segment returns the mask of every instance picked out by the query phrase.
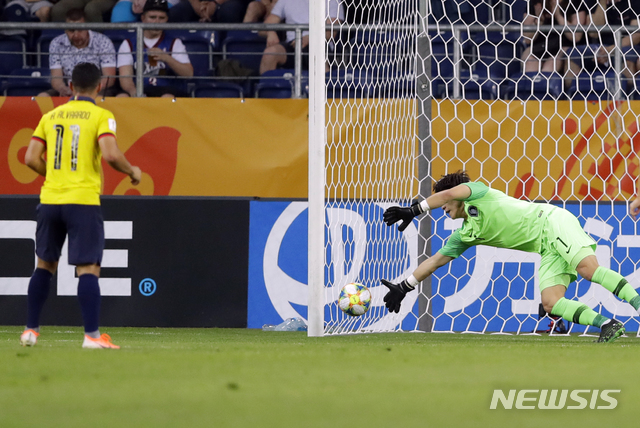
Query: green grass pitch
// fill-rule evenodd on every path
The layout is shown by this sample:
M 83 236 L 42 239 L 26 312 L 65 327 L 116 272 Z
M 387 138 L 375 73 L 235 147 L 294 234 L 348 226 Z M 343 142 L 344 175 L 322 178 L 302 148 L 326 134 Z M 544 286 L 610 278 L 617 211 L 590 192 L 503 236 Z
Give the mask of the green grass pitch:
M 640 340 L 632 333 L 612 344 L 592 344 L 593 338 L 409 333 L 356 335 L 308 339 L 305 333 L 269 332 L 247 329 L 172 329 L 102 328 L 122 350 L 81 350 L 81 333 L 78 327 L 43 327 L 38 345 L 30 349 L 18 346 L 20 327 L 0 327 L 0 428 L 24 427 L 302 427 L 445 427 L 639 427 L 640 387 L 638 364 L 640 357 Z M 616 410 L 515 410 L 489 410 L 493 389 L 621 389 Z

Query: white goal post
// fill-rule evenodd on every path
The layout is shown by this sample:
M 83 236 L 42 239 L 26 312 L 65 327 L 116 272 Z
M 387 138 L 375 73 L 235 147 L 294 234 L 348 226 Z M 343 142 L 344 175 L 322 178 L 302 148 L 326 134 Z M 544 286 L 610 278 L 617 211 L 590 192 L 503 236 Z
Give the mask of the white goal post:
M 538 317 L 539 297 L 537 274 L 539 255 L 481 246 L 475 247 L 434 274 L 404 299 L 400 314 L 389 314 L 382 300 L 386 290 L 379 280 L 401 281 L 440 247 L 460 223 L 447 218 L 440 209 L 412 223 L 403 234 L 381 222 L 386 207 L 411 204 L 428 196 L 436 179 L 447 173 L 466 169 L 471 177 L 517 198 L 561 205 L 573 212 L 598 245 L 596 252 L 601 264 L 620 272 L 633 286 L 640 286 L 640 233 L 627 212 L 626 202 L 634 195 L 640 167 L 637 153 L 640 148 L 640 97 L 636 89 L 634 51 L 623 47 L 624 27 L 575 25 L 526 27 L 527 0 L 341 0 L 345 20 L 329 25 L 327 0 L 310 1 L 309 56 L 309 151 L 308 316 L 309 336 L 365 332 L 412 331 L 522 334 L 547 330 L 551 320 Z M 615 47 L 608 62 L 590 68 L 585 59 L 589 51 L 558 50 L 558 68 L 551 72 L 527 69 L 526 50 L 530 31 L 546 33 L 556 30 L 572 35 L 589 30 L 613 35 Z M 584 302 L 598 312 L 623 320 L 628 331 L 638 331 L 638 318 L 633 308 L 599 286 L 581 279 L 569 287 L 566 297 Z M 349 317 L 341 312 L 336 301 L 341 288 L 351 281 L 367 285 L 373 295 L 371 309 L 361 317 Z M 569 332 L 587 334 L 596 331 L 568 322 Z

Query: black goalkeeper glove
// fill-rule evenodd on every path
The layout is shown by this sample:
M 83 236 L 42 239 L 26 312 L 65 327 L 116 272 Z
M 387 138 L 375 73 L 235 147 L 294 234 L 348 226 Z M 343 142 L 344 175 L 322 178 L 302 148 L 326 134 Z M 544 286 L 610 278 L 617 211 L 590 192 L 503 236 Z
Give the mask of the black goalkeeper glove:
M 383 215 L 383 219 L 387 226 L 391 226 L 397 222 L 402 220 L 402 222 L 398 227 L 398 231 L 403 232 L 408 226 L 412 222 L 413 218 L 422 213 L 418 201 L 409 207 L 404 207 L 394 206 L 389 208 L 385 211 Z
M 402 301 L 408 292 L 414 289 L 404 280 L 399 284 L 394 284 L 386 280 L 381 279 L 381 281 L 389 290 L 384 297 L 385 306 L 388 308 L 389 312 L 393 312 L 398 313 L 400 309 Z

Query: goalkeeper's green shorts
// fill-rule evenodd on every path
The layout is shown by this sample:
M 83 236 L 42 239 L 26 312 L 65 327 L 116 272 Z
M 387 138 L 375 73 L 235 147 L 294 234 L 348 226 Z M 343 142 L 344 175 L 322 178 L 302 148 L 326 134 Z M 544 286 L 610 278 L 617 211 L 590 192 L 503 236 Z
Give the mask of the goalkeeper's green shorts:
M 546 288 L 557 285 L 562 285 L 566 287 L 577 278 L 576 266 L 588 255 L 595 255 L 596 243 L 583 229 L 578 220 L 573 214 L 562 208 L 556 208 L 549 213 L 543 230 L 541 258 L 539 273 L 539 287 L 541 292 Z

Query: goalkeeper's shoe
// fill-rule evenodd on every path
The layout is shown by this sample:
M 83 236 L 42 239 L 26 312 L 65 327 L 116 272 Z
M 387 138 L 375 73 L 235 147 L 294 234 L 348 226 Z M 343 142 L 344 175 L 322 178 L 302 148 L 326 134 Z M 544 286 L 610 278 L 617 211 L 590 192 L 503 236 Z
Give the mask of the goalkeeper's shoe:
M 103 334 L 98 338 L 92 338 L 86 334 L 84 337 L 84 341 L 82 346 L 83 348 L 102 349 L 120 349 L 120 347 L 112 343 L 109 334 Z
M 597 342 L 612 342 L 625 333 L 625 329 L 623 324 L 615 319 L 611 319 L 601 327 L 601 332 Z
M 34 330 L 30 329 L 27 329 L 21 334 L 20 339 L 20 344 L 23 346 L 33 346 L 36 344 L 39 333 Z

